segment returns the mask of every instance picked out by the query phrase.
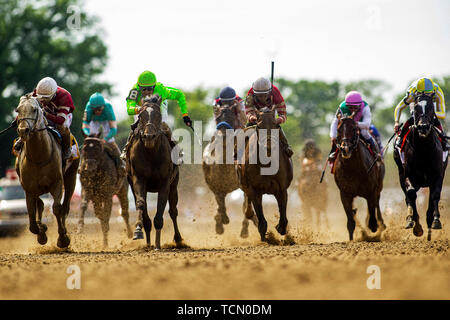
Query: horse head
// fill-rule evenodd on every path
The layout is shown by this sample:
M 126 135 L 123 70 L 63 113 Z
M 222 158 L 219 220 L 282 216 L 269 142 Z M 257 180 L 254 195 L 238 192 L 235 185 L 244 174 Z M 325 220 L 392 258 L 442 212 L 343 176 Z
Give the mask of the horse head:
M 86 171 L 84 172 L 90 173 L 95 172 L 99 167 L 100 159 L 103 154 L 104 150 L 104 143 L 100 136 L 101 136 L 101 132 L 97 134 L 91 134 L 84 140 L 84 144 L 81 153 L 82 157 L 81 158 L 81 172 Z
M 143 98 L 143 110 L 139 114 L 139 126 L 138 124 L 140 139 L 144 143 L 145 147 L 151 149 L 157 147 L 159 144 L 160 138 L 163 134 L 161 128 L 162 117 L 160 107 L 162 100 L 160 96 L 155 94 L 151 96 Z
M 357 123 L 353 118 L 354 117 L 354 113 L 350 116 L 342 116 L 338 113 L 338 124 L 337 133 L 336 144 L 340 151 L 343 158 L 347 159 L 351 157 L 352 153 L 358 145 L 359 141 L 359 129 Z
M 35 132 L 45 130 L 47 123 L 45 118 L 41 107 L 39 101 L 30 94 L 28 94 L 21 97 L 18 105 L 14 111 L 18 113 L 17 120 L 18 126 L 17 131 L 21 139 L 25 141 Z
M 216 113 L 217 115 L 215 120 L 216 122 L 216 129 L 221 131 L 223 132 L 227 129 L 236 129 L 238 126 L 238 107 L 237 103 L 232 103 L 234 104 L 225 104 L 217 108 Z
M 257 125 L 258 129 L 265 129 L 270 131 L 270 129 L 276 129 L 278 128 L 276 119 L 275 118 L 275 110 L 268 107 L 263 107 L 265 108 L 261 108 L 257 114 Z
M 417 128 L 417 131 L 420 137 L 425 138 L 429 135 L 433 126 L 434 114 L 434 107 L 433 98 L 434 94 L 430 95 L 424 94 L 420 94 L 415 99 L 415 103 L 412 103 L 410 106 L 414 121 L 414 127 Z

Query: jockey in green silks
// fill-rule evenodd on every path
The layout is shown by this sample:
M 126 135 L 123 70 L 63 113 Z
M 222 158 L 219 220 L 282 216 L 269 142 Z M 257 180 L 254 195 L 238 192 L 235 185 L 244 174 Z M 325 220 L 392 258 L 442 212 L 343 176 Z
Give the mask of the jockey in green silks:
M 167 100 L 176 100 L 180 108 L 183 118 L 185 124 L 190 127 L 192 126 L 192 122 L 188 114 L 186 99 L 184 93 L 179 89 L 164 86 L 162 83 L 156 81 L 156 76 L 151 71 L 145 71 L 139 75 L 137 83 L 132 87 L 126 100 L 127 102 L 127 111 L 128 115 L 138 115 L 143 110 L 142 106 L 143 98 L 155 94 L 159 95 L 162 99 L 161 108 L 162 121 L 161 128 L 169 139 L 172 149 L 175 145 L 175 141 L 174 143 L 171 138 L 172 134 L 167 122 L 168 115 L 167 108 Z M 135 121 L 131 126 L 131 131 L 126 144 L 121 154 L 122 159 L 125 159 L 127 151 L 135 129 L 136 129 L 138 122 L 137 116 Z

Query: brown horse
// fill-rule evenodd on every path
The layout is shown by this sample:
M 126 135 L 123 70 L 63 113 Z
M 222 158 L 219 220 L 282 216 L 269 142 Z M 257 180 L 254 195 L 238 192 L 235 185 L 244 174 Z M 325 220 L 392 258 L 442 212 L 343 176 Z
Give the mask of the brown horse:
M 246 134 L 250 130 L 248 141 L 245 146 L 244 159 L 240 158 L 237 167 L 238 178 L 242 189 L 248 197 L 256 213 L 258 220 L 258 230 L 262 241 L 266 241 L 267 226 L 267 222 L 264 217 L 262 203 L 262 198 L 263 194 L 271 194 L 275 196 L 277 200 L 280 215 L 278 224 L 275 229 L 282 235 L 286 235 L 288 220 L 286 214 L 286 210 L 288 197 L 287 190 L 293 178 L 293 168 L 291 159 L 287 155 L 280 147 L 279 138 L 279 127 L 276 122 L 275 115 L 275 111 L 269 108 L 263 108 L 257 114 L 258 118 L 256 129 L 248 128 Z M 246 211 L 246 216 L 248 219 L 252 218 L 253 213 L 249 205 Z M 238 138 L 238 158 L 240 153 L 239 138 Z M 271 162 L 265 157 L 270 157 Z
M 38 242 L 42 245 L 47 242 L 46 230 L 47 226 L 41 222 L 44 205 L 39 196 L 48 193 L 52 195 L 54 201 L 52 209 L 57 221 L 59 236 L 57 242 L 57 247 L 64 248 L 69 246 L 70 242 L 65 225 L 65 221 L 70 209 L 70 200 L 75 189 L 77 169 L 79 164 L 79 159 L 73 160 L 71 164 L 67 164 L 64 172 L 60 145 L 47 126 L 46 120 L 38 100 L 29 95 L 20 97 L 20 102 L 16 110 L 17 114 L 18 133 L 24 144 L 23 148 L 16 161 L 16 168 L 22 186 L 25 191 L 30 224 L 29 228 L 32 233 L 37 235 Z M 60 204 L 64 192 L 64 202 Z M 38 216 L 36 221 L 36 212 Z
M 84 225 L 84 216 L 87 206 L 88 199 L 93 202 L 96 217 L 100 220 L 103 234 L 103 246 L 107 248 L 108 242 L 109 220 L 110 220 L 112 205 L 112 199 L 113 195 L 117 195 L 122 209 L 121 215 L 126 225 L 128 238 L 132 238 L 132 231 L 129 222 L 128 199 L 127 195 L 128 191 L 128 185 L 125 177 L 119 177 L 113 160 L 106 152 L 104 148 L 105 141 L 99 138 L 101 133 L 97 135 L 92 135 L 86 138 L 81 152 L 80 179 L 82 187 L 82 206 L 81 215 L 78 223 L 79 227 L 79 234 L 82 230 Z
M 347 216 L 347 226 L 350 240 L 353 240 L 353 234 L 356 224 L 355 219 L 356 209 L 353 208 L 353 199 L 358 196 L 366 198 L 368 207 L 368 215 L 366 220 L 366 224 L 372 232 L 376 232 L 380 228 L 380 232 L 386 228 L 384 224 L 379 204 L 380 196 L 383 186 L 383 180 L 385 172 L 384 162 L 378 160 L 370 171 L 368 170 L 373 162 L 374 158 L 365 144 L 360 138 L 358 124 L 353 120 L 353 116 L 347 117 L 338 116 L 337 145 L 339 151 L 335 163 L 335 171 L 334 175 L 335 181 L 340 191 L 341 200 Z
M 226 163 L 227 145 L 230 150 L 234 150 L 234 136 L 230 134 L 226 135 L 226 129 L 233 131 L 242 127 L 239 117 L 240 115 L 237 104 L 230 105 L 225 105 L 217 108 L 216 113 L 216 126 L 217 130 L 211 141 L 206 147 L 203 156 L 203 161 L 202 166 L 206 183 L 215 196 L 216 201 L 218 205 L 217 215 L 215 217 L 217 234 L 224 234 L 224 229 L 223 225 L 229 223 L 229 218 L 226 213 L 225 198 L 227 194 L 239 188 L 239 183 L 233 159 L 231 159 L 232 163 Z M 245 238 L 248 237 L 248 230 L 249 220 L 244 216 L 241 232 L 241 237 Z M 243 211 L 245 211 L 248 205 L 248 197 L 244 195 Z M 255 224 L 257 223 L 255 214 L 252 219 Z M 216 150 L 216 146 L 219 146 L 220 150 Z
M 170 143 L 166 135 L 161 129 L 161 113 L 160 109 L 161 99 L 158 95 L 144 98 L 143 105 L 144 110 L 139 113 L 139 122 L 127 154 L 127 163 L 128 181 L 131 187 L 135 200 L 138 217 L 134 236 L 134 240 L 143 238 L 142 225 L 145 230 L 147 246 L 150 246 L 150 233 L 152 225 L 147 212 L 147 192 L 153 192 L 158 193 L 157 210 L 154 220 L 156 232 L 156 238 L 155 245 L 156 249 L 160 249 L 160 240 L 161 230 L 163 226 L 163 215 L 167 202 L 169 202 L 169 213 L 173 223 L 175 233 L 174 238 L 177 245 L 181 245 L 182 238 L 178 229 L 177 221 L 178 209 L 177 211 L 178 195 L 177 187 L 179 179 L 179 168 L 172 160 Z M 173 151 L 177 151 L 177 146 Z
M 328 202 L 328 196 L 327 185 L 325 182 L 319 183 L 321 175 L 321 170 L 318 165 L 318 163 L 321 159 L 321 154 L 319 149 L 315 145 L 314 141 L 307 141 L 304 149 L 304 153 L 300 159 L 301 163 L 301 171 L 298 180 L 298 186 L 297 191 L 302 203 L 302 211 L 307 221 L 312 223 L 313 218 L 312 215 L 313 209 L 316 214 L 316 229 L 319 230 L 321 225 L 320 221 L 322 214 L 326 229 L 329 227 L 326 211 Z

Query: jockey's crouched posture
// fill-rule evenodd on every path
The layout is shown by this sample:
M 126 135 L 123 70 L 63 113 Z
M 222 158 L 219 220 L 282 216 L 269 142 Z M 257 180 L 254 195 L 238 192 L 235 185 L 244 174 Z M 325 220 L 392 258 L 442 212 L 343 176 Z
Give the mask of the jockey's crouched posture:
M 381 159 L 378 146 L 374 138 L 370 135 L 369 130 L 371 123 L 371 112 L 370 107 L 362 98 L 361 94 L 356 91 L 351 91 L 347 93 L 344 101 L 340 104 L 330 128 L 330 136 L 332 143 L 332 148 L 329 157 L 329 159 L 332 163 L 336 157 L 336 153 L 337 149 L 336 142 L 338 122 L 338 115 L 345 116 L 351 116 L 354 112 L 355 114 L 353 118 L 360 130 L 360 135 L 366 143 L 370 145 L 373 152 L 375 152 L 378 159 Z
M 104 147 L 109 156 L 114 160 L 119 176 L 125 176 L 126 172 L 124 163 L 120 158 L 120 150 L 113 137 L 117 134 L 117 124 L 116 119 L 112 105 L 99 93 L 93 93 L 86 105 L 83 118 L 82 130 L 84 135 L 88 136 L 91 134 L 98 134 L 102 127 L 105 142 Z
M 219 110 L 221 106 L 227 105 L 231 106 L 236 105 L 237 119 L 239 122 L 237 127 L 244 127 L 247 121 L 245 113 L 245 103 L 243 99 L 237 95 L 234 89 L 228 86 L 220 90 L 219 96 L 215 99 L 213 104 L 214 116 L 216 119 L 219 115 Z
M 397 132 L 399 128 L 399 124 L 401 112 L 406 106 L 415 101 L 416 97 L 423 94 L 426 95 L 433 96 L 433 98 L 435 109 L 434 126 L 439 130 L 438 132 L 442 142 L 442 147 L 444 152 L 450 149 L 447 142 L 444 131 L 439 119 L 445 119 L 445 98 L 442 90 L 438 85 L 438 84 L 427 78 L 420 78 L 413 82 L 408 89 L 405 96 L 396 107 L 394 114 L 395 118 L 394 131 Z M 396 142 L 396 147 L 400 148 L 401 146 L 404 135 L 408 132 L 409 126 L 413 123 L 413 119 L 411 116 L 405 123 Z
M 167 124 L 168 113 L 167 108 L 167 100 L 176 100 L 180 108 L 183 118 L 185 124 L 190 127 L 192 126 L 192 122 L 188 114 L 186 101 L 184 93 L 179 89 L 164 86 L 162 83 L 156 81 L 156 76 L 151 71 L 145 71 L 139 75 L 138 82 L 134 85 L 126 99 L 127 103 L 127 111 L 128 115 L 138 115 L 143 110 L 142 106 L 144 98 L 153 94 L 157 94 L 162 98 L 161 107 L 161 113 L 162 117 L 161 130 L 165 133 L 169 140 L 172 149 L 176 144 L 172 139 L 172 135 L 170 127 Z M 126 158 L 126 154 L 138 123 L 138 118 L 135 116 L 135 121 L 131 126 L 131 131 L 128 137 L 127 142 L 122 152 L 121 157 L 124 161 Z
M 284 150 L 289 157 L 293 156 L 293 152 L 289 145 L 286 137 L 280 125 L 285 122 L 287 118 L 286 111 L 286 106 L 283 98 L 279 90 L 276 86 L 272 85 L 270 81 L 266 78 L 260 77 L 252 84 L 252 88 L 248 91 L 245 102 L 245 110 L 248 122 L 247 126 L 255 125 L 257 120 L 257 111 L 265 107 L 272 109 L 274 108 L 278 116 L 276 120 L 279 128 L 279 139 Z
M 72 120 L 72 114 L 75 108 L 72 98 L 69 92 L 63 88 L 58 86 L 55 80 L 49 77 L 47 77 L 40 80 L 32 94 L 32 96 L 37 98 L 41 105 L 49 126 L 56 128 L 61 135 L 62 145 L 62 156 L 64 161 L 71 157 L 71 135 L 69 127 L 70 127 Z M 19 152 L 24 144 L 19 138 L 14 146 L 15 151 Z

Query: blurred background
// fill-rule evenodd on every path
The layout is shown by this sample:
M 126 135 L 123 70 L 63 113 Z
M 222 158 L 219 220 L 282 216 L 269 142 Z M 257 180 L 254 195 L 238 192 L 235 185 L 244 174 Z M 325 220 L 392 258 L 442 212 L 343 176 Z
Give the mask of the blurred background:
M 15 116 L 14 111 L 20 96 L 33 90 L 41 78 L 50 76 L 71 93 L 76 107 L 71 129 L 82 146 L 81 121 L 85 105 L 90 95 L 98 90 L 111 101 L 119 122 L 117 141 L 120 147 L 124 146 L 133 119 L 126 114 L 125 99 L 141 71 L 151 70 L 164 85 L 182 89 L 186 95 L 190 115 L 193 120 L 202 120 L 206 134 L 213 115 L 212 103 L 222 86 L 232 86 L 243 98 L 255 79 L 261 76 L 270 77 L 270 62 L 275 61 L 275 85 L 279 87 L 287 103 L 288 121 L 283 127 L 296 154 L 293 158 L 297 177 L 298 173 L 297 158 L 306 139 L 314 138 L 327 156 L 330 147 L 329 126 L 337 108 L 348 90 L 360 90 L 371 107 L 374 125 L 380 130 L 384 144 L 393 132 L 394 109 L 412 81 L 423 76 L 430 77 L 440 85 L 446 97 L 450 100 L 450 64 L 448 58 L 450 47 L 450 2 L 446 0 L 422 1 L 306 1 L 184 1 L 174 0 L 169 2 L 136 0 L 125 1 L 37 0 L 0 0 L 0 129 L 6 128 Z M 182 165 L 180 187 L 188 199 L 190 192 L 201 196 L 206 193 L 201 165 Z M 15 162 L 11 153 L 12 143 L 17 134 L 11 130 L 0 137 L 0 178 Z M 392 162 L 391 147 L 386 157 L 387 169 L 385 186 L 398 187 L 397 169 Z M 185 127 L 176 102 L 169 102 L 169 112 L 173 128 Z M 448 117 L 444 125 L 448 130 Z

